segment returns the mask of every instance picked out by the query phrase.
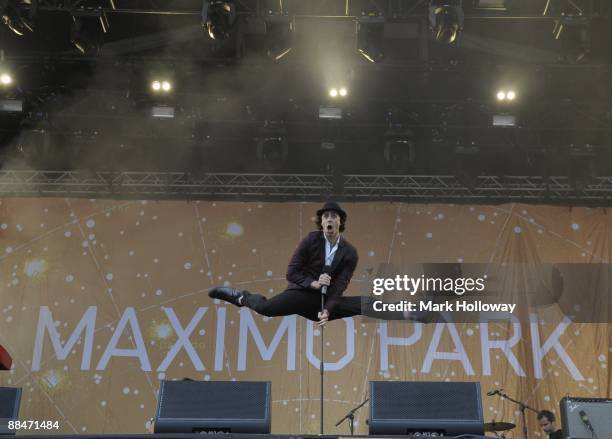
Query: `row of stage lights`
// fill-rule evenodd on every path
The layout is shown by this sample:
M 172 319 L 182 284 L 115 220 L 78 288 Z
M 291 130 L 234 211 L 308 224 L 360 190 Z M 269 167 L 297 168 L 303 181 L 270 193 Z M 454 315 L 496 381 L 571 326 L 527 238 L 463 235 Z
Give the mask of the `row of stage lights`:
M 164 79 L 155 79 L 150 83 L 151 90 L 155 93 L 168 93 L 173 90 L 173 85 L 171 81 Z M 499 90 L 496 96 L 498 101 L 514 101 L 517 97 L 515 90 Z M 339 98 L 344 98 L 348 96 L 348 91 L 346 87 L 342 87 L 338 88 L 334 87 L 335 88 L 330 88 L 328 93 L 330 97 L 334 99 Z M 0 72 L 0 85 L 5 86 L 9 86 L 13 84 L 13 79 L 10 73 L 6 72 Z
M 167 80 L 156 79 L 151 82 L 150 86 L 151 90 L 155 93 L 167 93 L 173 90 L 173 84 Z M 331 98 L 344 98 L 348 96 L 348 91 L 346 87 L 334 88 L 330 88 L 328 93 Z M 4 80 L 0 77 L 0 83 Z
M 155 80 L 151 82 L 151 88 L 153 92 L 158 93 L 163 92 L 167 93 L 171 91 L 173 87 L 171 82 L 167 80 Z M 498 101 L 514 101 L 517 96 L 516 92 L 513 90 L 499 90 L 496 96 Z M 346 87 L 334 88 L 330 88 L 328 93 L 330 97 L 334 99 L 339 98 L 344 98 L 348 96 L 348 91 Z M 4 74 L 0 76 L 0 83 L 7 85 L 13 81 L 8 74 Z

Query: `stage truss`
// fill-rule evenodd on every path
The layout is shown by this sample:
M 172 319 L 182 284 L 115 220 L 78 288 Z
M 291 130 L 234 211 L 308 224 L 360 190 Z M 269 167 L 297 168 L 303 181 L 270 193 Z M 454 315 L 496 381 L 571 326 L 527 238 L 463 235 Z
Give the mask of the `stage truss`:
M 578 180 L 561 176 L 483 176 L 464 178 L 452 175 L 380 175 L 258 174 L 207 173 L 197 174 L 178 172 L 105 172 L 0 170 L 0 197 L 59 197 L 177 199 L 220 199 L 240 201 L 259 200 L 319 200 L 332 197 L 339 200 L 366 201 L 377 201 L 382 200 L 412 202 L 494 203 L 518 201 L 536 203 L 607 206 L 612 198 L 612 176 L 600 177 Z

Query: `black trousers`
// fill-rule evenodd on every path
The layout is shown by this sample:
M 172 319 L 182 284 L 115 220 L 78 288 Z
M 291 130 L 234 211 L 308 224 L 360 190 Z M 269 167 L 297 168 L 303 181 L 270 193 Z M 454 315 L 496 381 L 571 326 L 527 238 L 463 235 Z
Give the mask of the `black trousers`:
M 318 314 L 321 309 L 321 295 L 319 291 L 312 289 L 288 289 L 283 292 L 268 299 L 264 295 L 251 293 L 246 291 L 242 304 L 262 315 L 271 317 L 278 316 L 283 316 L 296 314 L 313 321 L 318 321 Z M 371 298 L 366 296 L 348 296 L 346 297 L 340 297 L 339 301 L 330 314 L 329 320 L 339 319 L 362 314 L 362 305 L 365 305 L 364 301 L 371 301 Z

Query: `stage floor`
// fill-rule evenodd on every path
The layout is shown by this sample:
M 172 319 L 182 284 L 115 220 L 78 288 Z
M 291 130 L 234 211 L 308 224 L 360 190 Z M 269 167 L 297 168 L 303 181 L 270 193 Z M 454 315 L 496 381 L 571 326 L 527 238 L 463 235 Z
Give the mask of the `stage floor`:
M 347 438 L 356 439 L 377 438 L 412 439 L 417 437 L 422 438 L 422 436 L 396 436 L 384 435 L 380 436 L 321 435 L 277 435 L 255 434 L 222 434 L 174 433 L 169 433 L 159 434 L 137 434 L 119 435 L 115 434 L 85 435 L 18 435 L 19 438 L 24 439 L 30 438 L 35 439 L 40 439 L 40 437 L 62 439 L 100 439 L 104 438 L 121 439 L 150 439 L 151 437 L 167 439 L 200 438 L 205 437 L 213 439 L 246 439 L 250 438 L 263 439 L 334 439 Z M 436 436 L 441 439 L 452 439 L 454 436 Z M 474 435 L 473 438 L 483 438 L 486 436 L 480 436 Z M 464 435 L 460 437 L 467 439 L 469 436 Z

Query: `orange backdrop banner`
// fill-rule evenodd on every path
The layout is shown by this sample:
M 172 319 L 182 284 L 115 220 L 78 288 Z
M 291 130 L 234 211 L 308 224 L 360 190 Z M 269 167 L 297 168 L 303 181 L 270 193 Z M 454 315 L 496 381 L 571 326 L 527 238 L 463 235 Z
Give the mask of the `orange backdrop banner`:
M 62 433 L 141 433 L 154 413 L 159 379 L 234 380 L 272 381 L 272 431 L 276 433 L 319 433 L 319 333 L 312 323 L 300 317 L 267 318 L 208 298 L 208 289 L 219 284 L 272 295 L 284 290 L 286 265 L 299 240 L 315 227 L 313 220 L 319 204 L 100 200 L 44 198 L 38 199 L 0 199 L 0 343 L 14 356 L 13 370 L 0 373 L 0 386 L 23 387 L 20 419 L 57 420 Z M 482 385 L 484 420 L 520 423 L 516 405 L 485 394 L 496 387 L 534 407 L 557 410 L 562 396 L 610 397 L 610 324 L 497 320 L 480 323 L 440 323 L 372 322 L 356 317 L 330 323 L 326 329 L 326 434 L 347 434 L 347 425 L 335 428 L 334 423 L 367 397 L 369 380 L 424 381 L 479 381 Z M 525 264 L 610 262 L 612 222 L 604 210 L 512 204 L 497 206 L 420 205 L 382 202 L 343 204 L 348 214 L 346 237 L 359 250 L 360 260 L 347 294 L 360 296 L 371 291 L 371 278 L 383 264 L 405 265 L 423 262 L 505 263 Z M 367 433 L 367 405 L 356 415 L 356 433 Z M 529 415 L 529 432 L 537 432 L 536 416 Z

